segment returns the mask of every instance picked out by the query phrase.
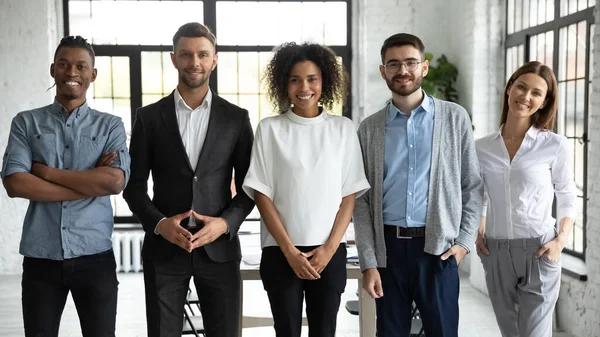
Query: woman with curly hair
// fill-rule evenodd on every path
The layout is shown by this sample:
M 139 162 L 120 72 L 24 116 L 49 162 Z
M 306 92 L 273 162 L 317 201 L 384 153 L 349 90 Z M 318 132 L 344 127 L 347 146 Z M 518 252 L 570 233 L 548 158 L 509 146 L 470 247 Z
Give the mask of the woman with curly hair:
M 345 117 L 331 115 L 327 111 L 337 102 L 343 103 L 347 93 L 348 81 L 345 71 L 329 48 L 316 44 L 304 44 L 286 43 L 279 47 L 266 69 L 265 77 L 268 87 L 268 95 L 280 115 L 263 119 L 258 125 L 250 165 L 243 187 L 247 195 L 254 199 L 261 215 L 261 243 L 262 251 L 260 274 L 271 305 L 277 337 L 299 337 L 301 332 L 303 300 L 305 299 L 310 336 L 331 337 L 335 335 L 337 313 L 346 283 L 346 250 L 344 235 L 352 216 L 355 198 L 370 188 L 365 176 L 361 152 L 354 123 Z

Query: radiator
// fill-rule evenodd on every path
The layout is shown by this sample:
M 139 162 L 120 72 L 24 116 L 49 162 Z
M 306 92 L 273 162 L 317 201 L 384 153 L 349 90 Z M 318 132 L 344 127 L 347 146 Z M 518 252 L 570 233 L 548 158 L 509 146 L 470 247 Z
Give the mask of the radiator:
M 143 268 L 142 265 L 141 252 L 144 235 L 144 230 L 138 230 L 136 231 L 114 231 L 112 236 L 113 248 L 115 256 L 117 268 L 117 272 L 141 272 Z

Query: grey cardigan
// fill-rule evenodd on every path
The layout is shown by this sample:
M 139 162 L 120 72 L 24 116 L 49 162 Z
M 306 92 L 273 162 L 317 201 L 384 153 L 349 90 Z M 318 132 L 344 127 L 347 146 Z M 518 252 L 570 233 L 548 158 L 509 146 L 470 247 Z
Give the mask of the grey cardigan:
M 426 219 L 425 252 L 435 255 L 441 255 L 454 244 L 460 244 L 465 247 L 472 247 L 475 241 L 481 215 L 483 195 L 483 186 L 477 158 L 470 119 L 465 109 L 455 103 L 434 99 L 435 112 L 427 214 Z M 367 178 L 372 188 L 356 200 L 354 215 L 355 237 L 362 272 L 369 268 L 386 267 L 386 251 L 383 228 L 383 212 L 382 208 L 384 168 L 386 107 L 362 122 L 358 131 Z

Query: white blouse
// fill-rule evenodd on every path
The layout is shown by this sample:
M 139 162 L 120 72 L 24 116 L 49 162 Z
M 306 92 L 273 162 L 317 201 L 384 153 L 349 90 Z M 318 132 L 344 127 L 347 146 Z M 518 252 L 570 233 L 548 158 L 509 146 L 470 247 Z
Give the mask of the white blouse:
M 572 169 L 572 156 L 568 146 L 568 141 L 565 137 L 549 131 L 542 131 L 532 126 L 528 131 L 520 147 L 511 162 L 500 130 L 476 141 L 476 147 L 486 192 L 482 216 L 486 216 L 486 237 L 500 239 L 509 239 L 538 237 L 550 231 L 557 222 L 552 216 L 552 205 L 555 194 L 557 202 L 556 207 L 558 221 L 565 217 L 575 218 L 577 213 L 576 208 L 576 190 Z
M 329 237 L 343 197 L 357 193 L 357 197 L 371 188 L 365 176 L 362 155 L 354 123 L 348 118 L 330 115 L 323 111 L 319 116 L 312 118 L 303 118 L 289 110 L 284 114 L 263 119 L 259 124 L 256 132 L 250 165 L 243 187 L 248 196 L 254 199 L 254 192 L 258 191 L 272 200 L 282 223 L 292 243 L 297 246 L 314 246 L 324 244 Z M 275 241 L 261 220 L 261 247 L 277 246 Z

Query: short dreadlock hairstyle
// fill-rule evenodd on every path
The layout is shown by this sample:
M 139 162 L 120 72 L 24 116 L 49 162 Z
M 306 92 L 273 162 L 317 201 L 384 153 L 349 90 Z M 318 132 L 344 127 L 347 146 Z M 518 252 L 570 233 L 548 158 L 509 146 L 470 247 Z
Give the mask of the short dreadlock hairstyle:
M 87 41 L 86 39 L 78 35 L 79 36 L 69 36 L 62 38 L 60 43 L 57 48 L 54 55 L 54 61 L 58 54 L 59 50 L 64 47 L 77 48 L 81 48 L 87 50 L 92 60 L 92 67 L 95 63 L 95 53 L 91 45 Z

